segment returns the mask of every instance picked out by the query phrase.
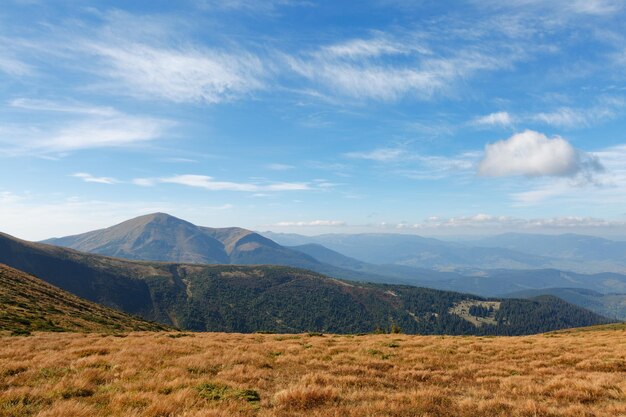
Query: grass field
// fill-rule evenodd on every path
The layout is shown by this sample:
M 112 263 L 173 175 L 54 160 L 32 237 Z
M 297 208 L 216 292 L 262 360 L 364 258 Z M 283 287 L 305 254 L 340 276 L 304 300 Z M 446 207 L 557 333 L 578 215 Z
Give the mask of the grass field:
M 185 416 L 433 416 L 626 416 L 626 325 L 616 325 L 523 337 L 461 337 L 382 335 L 348 336 L 319 335 L 135 333 L 116 335 L 64 333 L 38 333 L 29 337 L 0 337 L 0 416 L 85 417 L 99 416 L 150 417 Z

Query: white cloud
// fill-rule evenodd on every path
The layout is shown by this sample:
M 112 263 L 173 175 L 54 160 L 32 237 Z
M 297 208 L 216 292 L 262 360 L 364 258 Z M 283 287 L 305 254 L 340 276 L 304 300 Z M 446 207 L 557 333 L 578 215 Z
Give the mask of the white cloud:
M 413 224 L 409 223 L 385 224 L 385 226 L 397 229 L 432 230 L 441 229 L 471 229 L 532 230 L 563 229 L 626 227 L 626 221 L 612 220 L 591 217 L 579 216 L 566 216 L 547 218 L 530 218 L 530 219 L 507 216 L 497 216 L 482 213 L 469 216 L 447 217 L 432 216 L 426 219 L 422 222 Z
M 265 184 L 216 181 L 212 177 L 201 175 L 177 175 L 177 176 L 158 178 L 138 178 L 133 180 L 133 184 L 141 186 L 152 186 L 158 184 L 175 184 L 204 189 L 211 191 L 226 191 L 249 192 L 257 193 L 260 192 L 300 191 L 312 190 L 309 184 L 305 183 L 282 182 Z
M 296 57 L 286 57 L 286 63 L 292 71 L 341 95 L 357 99 L 368 99 L 386 101 L 394 101 L 407 96 L 420 99 L 429 99 L 440 93 L 448 93 L 456 84 L 482 71 L 490 71 L 510 67 L 521 55 L 513 48 L 499 48 L 495 54 L 492 48 L 482 48 L 477 45 L 464 46 L 451 51 L 443 47 L 436 51 L 426 45 L 424 39 L 430 34 L 405 34 L 395 38 L 382 33 L 370 39 L 357 39 L 324 46 L 313 52 Z
M 515 192 L 510 194 L 515 206 L 547 205 L 551 200 L 554 204 L 572 206 L 576 204 L 594 205 L 600 207 L 617 207 L 626 206 L 626 164 L 626 146 L 622 145 L 605 149 L 595 153 L 599 161 L 605 168 L 603 172 L 595 174 L 591 182 L 584 178 L 545 178 L 529 190 Z M 594 186 L 585 188 L 584 192 L 581 192 L 581 186 L 590 185 Z
M 478 174 L 485 176 L 511 176 L 522 175 L 531 177 L 550 176 L 572 177 L 580 173 L 591 175 L 596 172 L 602 171 L 603 168 L 597 157 L 576 149 L 564 139 L 558 136 L 550 138 L 541 133 L 529 130 L 511 136 L 509 139 L 486 145 L 484 158 L 480 162 L 478 166 Z
M 23 62 L 19 60 L 12 57 L 6 56 L 0 56 L 0 71 L 11 76 L 15 76 L 17 77 L 27 75 L 32 75 L 34 71 L 30 66 Z
M 496 112 L 490 114 L 478 117 L 472 120 L 471 124 L 478 126 L 500 126 L 505 127 L 509 126 L 513 123 L 513 119 L 508 112 Z
M 383 55 L 401 55 L 409 53 L 416 49 L 422 53 L 429 53 L 428 49 L 419 45 L 411 46 L 397 42 L 381 37 L 382 38 L 364 39 L 356 39 L 323 47 L 319 53 L 321 55 L 325 55 L 330 57 L 356 59 L 367 57 L 377 57 Z
M 270 13 L 275 12 L 278 8 L 288 6 L 308 6 L 312 4 L 308 1 L 296 0 L 266 0 L 262 1 L 256 0 L 194 0 L 199 8 L 205 10 L 223 10 L 242 11 L 262 13 Z
M 358 159 L 371 160 L 381 162 L 385 162 L 394 161 L 402 158 L 406 156 L 406 150 L 399 148 L 380 148 L 371 151 L 365 152 L 354 152 L 346 153 L 345 156 L 352 159 Z
M 34 154 L 59 153 L 86 149 L 134 146 L 160 139 L 173 124 L 169 121 L 142 116 L 128 115 L 107 107 L 92 107 L 78 103 L 69 104 L 49 101 L 25 99 L 16 99 L 9 104 L 13 107 L 32 112 L 32 120 L 37 120 L 40 112 L 53 112 L 68 113 L 66 117 L 55 119 L 45 125 L 34 122 L 19 124 L 6 124 L 0 132 L 0 142 L 3 146 L 0 155 L 11 156 Z
M 236 53 L 219 51 L 195 46 L 173 48 L 115 39 L 105 41 L 85 42 L 83 46 L 85 54 L 96 55 L 100 64 L 92 69 L 116 83 L 116 93 L 126 94 L 141 98 L 154 98 L 180 102 L 216 103 L 233 98 L 263 87 L 264 68 L 260 59 L 253 55 L 245 52 Z
M 330 227 L 345 226 L 346 222 L 335 220 L 315 220 L 311 221 L 287 221 L 279 222 L 270 226 L 279 227 L 325 227 L 332 226 Z
M 85 182 L 93 183 L 108 184 L 115 184 L 120 182 L 114 178 L 110 177 L 96 177 L 88 173 L 80 172 L 82 173 L 78 173 L 72 174 L 72 178 L 73 177 L 81 179 Z
M 572 14 L 601 15 L 610 15 L 620 11 L 624 8 L 624 4 L 622 0 L 553 0 L 549 1 L 541 0 L 509 0 L 504 2 L 496 0 L 473 0 L 474 3 L 480 6 L 484 6 L 495 7 L 499 9 L 510 8 L 517 8 L 527 10 L 531 7 L 545 11 L 556 13 L 561 17 L 565 15 Z
M 277 171 L 283 171 L 290 170 L 296 168 L 292 165 L 285 164 L 279 163 L 273 163 L 265 166 L 267 169 Z
M 534 121 L 544 123 L 551 126 L 567 128 L 580 127 L 588 127 L 597 122 L 613 118 L 616 114 L 616 108 L 607 106 L 597 106 L 587 109 L 576 109 L 567 107 L 563 107 L 551 112 L 544 112 L 533 115 L 528 119 Z
M 18 98 L 10 101 L 9 104 L 11 107 L 28 110 L 67 113 L 82 114 L 100 116 L 118 116 L 121 114 L 112 107 L 107 107 L 91 106 L 87 104 L 78 102 L 70 102 L 64 103 L 55 101 L 25 98 Z

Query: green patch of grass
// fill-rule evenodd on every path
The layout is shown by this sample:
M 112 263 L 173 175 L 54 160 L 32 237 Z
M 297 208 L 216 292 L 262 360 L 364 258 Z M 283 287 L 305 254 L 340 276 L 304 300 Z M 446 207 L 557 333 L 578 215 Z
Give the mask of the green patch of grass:
M 199 396 L 210 401 L 219 401 L 231 399 L 238 400 L 243 400 L 247 402 L 258 402 L 261 400 L 260 395 L 256 390 L 248 389 L 236 389 L 224 384 L 214 383 L 203 383 L 196 387 Z

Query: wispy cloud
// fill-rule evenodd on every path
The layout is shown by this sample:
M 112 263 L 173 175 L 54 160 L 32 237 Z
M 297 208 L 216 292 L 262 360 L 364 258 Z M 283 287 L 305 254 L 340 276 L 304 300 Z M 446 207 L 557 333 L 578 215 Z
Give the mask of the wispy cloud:
M 302 191 L 312 190 L 310 185 L 306 183 L 282 182 L 275 183 L 261 184 L 254 182 L 240 182 L 216 181 L 213 177 L 201 175 L 178 175 L 176 176 L 157 178 L 138 178 L 133 180 L 133 183 L 140 186 L 153 186 L 159 184 L 175 184 L 202 189 L 210 191 L 225 191 L 248 192 L 256 193 L 263 192 Z
M 71 151 L 100 148 L 117 148 L 133 146 L 150 142 L 161 138 L 171 123 L 161 120 L 145 117 L 126 115 L 121 114 L 113 117 L 97 119 L 69 121 L 60 125 L 56 122 L 55 126 L 47 127 L 39 126 L 11 125 L 5 128 L 4 132 L 0 132 L 0 142 L 4 147 L 0 154 L 6 156 L 18 156 L 26 154 L 49 153 L 61 153 Z
M 626 221 L 612 220 L 591 217 L 575 216 L 566 216 L 546 218 L 521 218 L 509 216 L 498 216 L 481 213 L 476 215 L 452 217 L 448 217 L 432 216 L 419 223 L 402 223 L 392 224 L 386 223 L 384 226 L 388 228 L 425 231 L 441 229 L 471 229 L 486 230 L 490 229 L 499 230 L 540 230 L 555 229 L 562 230 L 584 228 L 597 228 L 626 227 Z
M 100 116 L 118 116 L 120 113 L 111 107 L 92 106 L 84 103 L 76 102 L 60 102 L 56 101 L 26 98 L 17 98 L 9 101 L 9 106 L 15 108 L 38 111 L 82 114 Z
M 200 9 L 208 11 L 215 10 L 240 11 L 259 13 L 275 13 L 279 8 L 289 6 L 293 7 L 298 6 L 311 6 L 313 3 L 309 1 L 299 0 L 266 0 L 262 1 L 254 0 L 194 0 L 196 4 Z
M 10 56 L 0 56 L 0 71 L 10 76 L 18 77 L 28 75 L 32 75 L 34 71 L 31 66 L 17 59 Z
M 270 226 L 281 227 L 331 227 L 346 226 L 347 223 L 343 221 L 333 220 L 315 220 L 311 221 L 284 221 L 276 223 Z
M 606 15 L 611 15 L 623 9 L 625 4 L 620 0 L 552 0 L 548 2 L 541 0 L 511 0 L 504 2 L 496 0 L 471 0 L 477 5 L 482 6 L 493 7 L 499 9 L 511 9 L 511 8 L 528 10 L 530 8 L 557 13 L 561 16 L 569 14 Z
M 134 146 L 157 140 L 174 124 L 170 121 L 143 116 L 126 114 L 109 107 L 99 107 L 76 102 L 61 102 L 23 98 L 11 100 L 9 106 L 27 112 L 36 120 L 43 114 L 49 112 L 63 113 L 63 117 L 52 119 L 46 117 L 49 123 L 39 122 L 6 124 L 0 131 L 0 142 L 3 146 L 0 155 L 9 156 L 18 156 L 28 154 L 60 153 L 79 150 L 99 148 L 116 148 Z
M 546 124 L 551 126 L 564 128 L 588 127 L 600 122 L 612 119 L 617 116 L 619 110 L 625 106 L 623 100 L 614 99 L 589 108 L 580 108 L 562 107 L 552 111 L 538 113 L 528 117 L 529 120 Z
M 267 164 L 265 167 L 270 170 L 277 171 L 283 171 L 290 170 L 295 168 L 295 166 L 287 164 L 277 163 L 273 163 L 271 164 Z
M 92 175 L 88 173 L 80 172 L 82 173 L 78 173 L 72 174 L 72 178 L 73 177 L 81 179 L 85 182 L 91 183 L 108 184 L 115 184 L 120 182 L 114 178 L 110 177 L 97 177 Z
M 396 161 L 407 156 L 407 151 L 401 148 L 379 148 L 371 151 L 363 152 L 350 152 L 345 154 L 346 158 L 357 159 L 370 160 L 374 161 L 383 162 Z
M 112 81 L 117 93 L 130 95 L 140 98 L 154 98 L 180 102 L 219 103 L 263 87 L 264 66 L 260 59 L 248 52 L 226 52 L 197 46 L 179 47 L 151 45 L 143 43 L 114 40 L 102 40 L 84 43 L 84 53 L 94 55 L 100 63 L 93 69 Z
M 467 26 L 461 22 L 449 20 L 450 30 L 444 32 L 427 24 L 418 31 L 373 32 L 370 37 L 356 38 L 329 44 L 310 51 L 286 57 L 285 62 L 291 70 L 333 94 L 341 97 L 362 100 L 395 101 L 405 98 L 427 100 L 444 95 L 454 95 L 464 82 L 481 73 L 513 68 L 515 64 L 526 57 L 535 48 L 531 46 L 525 48 L 510 39 L 503 43 L 493 32 L 505 32 L 504 28 L 495 24 L 486 29 Z
M 491 113 L 486 115 L 477 117 L 471 121 L 471 124 L 477 126 L 494 126 L 507 127 L 513 125 L 513 119 L 511 115 L 507 112 L 502 111 L 500 112 Z

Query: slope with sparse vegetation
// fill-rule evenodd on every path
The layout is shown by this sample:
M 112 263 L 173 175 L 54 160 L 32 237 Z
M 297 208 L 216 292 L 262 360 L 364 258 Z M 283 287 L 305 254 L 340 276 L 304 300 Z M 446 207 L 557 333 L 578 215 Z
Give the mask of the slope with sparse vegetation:
M 109 308 L 104 307 L 82 299 L 53 286 L 39 279 L 4 265 L 0 264 L 0 331 L 9 332 L 13 334 L 27 334 L 33 331 L 52 331 L 56 332 L 73 331 L 92 331 L 96 332 L 129 331 L 152 331 L 165 330 L 164 326 L 154 323 L 150 323 Z

